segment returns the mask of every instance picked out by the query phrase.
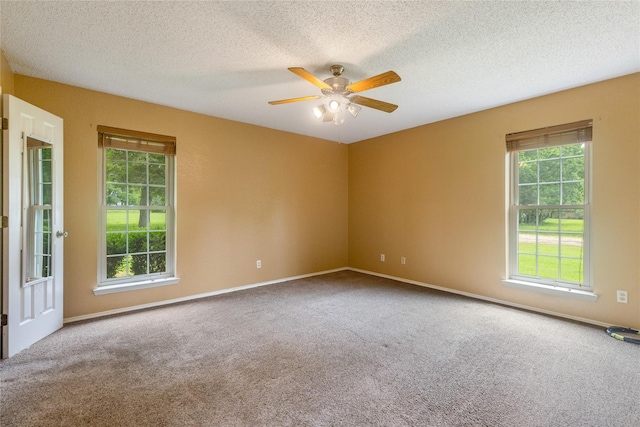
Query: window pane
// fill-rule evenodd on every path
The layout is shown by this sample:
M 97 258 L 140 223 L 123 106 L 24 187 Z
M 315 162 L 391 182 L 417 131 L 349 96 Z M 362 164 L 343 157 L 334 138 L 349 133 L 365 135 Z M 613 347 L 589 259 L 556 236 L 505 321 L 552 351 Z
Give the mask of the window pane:
M 541 232 L 557 232 L 559 229 L 559 219 L 558 221 L 559 213 L 559 209 L 537 209 L 538 220 L 539 228 Z
M 146 191 L 146 187 L 138 185 L 128 185 L 128 191 L 127 206 L 147 206 L 146 199 L 147 196 Z
M 131 232 L 128 236 L 128 247 L 129 253 L 139 253 L 148 251 L 147 238 L 147 232 Z
M 45 160 L 43 159 L 49 155 L 50 157 L 50 149 L 41 149 L 43 161 L 42 159 L 42 181 L 47 183 L 51 183 L 52 181 L 52 174 L 51 170 L 52 165 L 51 160 Z
M 518 234 L 518 274 L 556 280 L 558 275 L 561 246 L 560 224 L 560 209 L 521 209 L 519 213 Z
M 127 152 L 124 150 L 114 149 L 108 148 L 106 149 L 105 150 L 106 154 L 106 158 L 107 164 L 111 163 L 112 162 L 118 162 L 125 163 L 127 159 Z
M 523 253 L 535 254 L 536 250 L 536 239 L 535 232 L 527 231 L 523 231 L 519 233 L 518 244 L 518 252 Z
M 536 161 L 537 159 L 537 150 L 529 150 L 527 151 L 522 151 L 518 153 L 517 152 L 518 158 L 518 162 L 520 163 L 528 161 Z
M 41 160 L 42 164 L 42 205 L 51 205 L 51 166 L 51 160 Z M 51 155 L 51 149 L 42 149 L 40 151 L 43 158 Z
M 573 156 L 584 156 L 585 149 L 585 145 L 583 143 L 580 143 L 576 144 L 563 146 L 561 147 L 562 151 L 562 156 L 566 157 Z
M 556 158 L 560 157 L 560 147 L 548 147 L 550 148 L 539 149 L 538 152 L 538 156 L 539 160 Z
M 518 214 L 518 230 L 531 230 L 535 231 L 537 224 L 537 209 L 521 209 Z
M 106 165 L 106 181 L 109 183 L 126 183 L 126 162 L 122 161 L 108 161 Z
M 40 209 L 32 206 L 28 208 L 28 222 L 27 226 L 29 238 L 26 246 L 27 254 L 27 261 L 26 270 L 27 276 L 26 280 L 29 281 L 39 278 L 50 276 L 51 238 L 50 224 L 51 208 Z
M 149 153 L 148 156 L 148 162 L 152 164 L 166 165 L 166 158 L 164 154 L 155 154 Z
M 166 253 L 153 253 L 149 255 L 149 273 L 161 273 L 166 271 Z
M 536 275 L 536 256 L 527 254 L 519 254 L 518 259 L 518 273 L 523 275 L 534 276 Z
M 519 178 L 519 184 L 532 183 L 536 183 L 538 175 L 537 168 L 537 162 L 521 162 L 519 166 L 519 172 L 518 170 Z
M 128 182 L 131 184 L 147 184 L 148 180 L 147 179 L 147 167 L 146 163 L 132 163 L 130 162 L 128 166 Z
M 165 187 L 150 187 L 149 190 L 150 194 L 149 195 L 149 204 L 152 206 L 165 206 L 165 194 L 166 190 Z
M 539 204 L 544 205 L 560 205 L 560 184 L 540 184 L 540 197 Z
M 559 254 L 559 237 L 557 234 L 541 233 L 538 236 L 538 253 L 540 254 L 558 256 Z
M 553 160 L 547 160 L 539 162 L 539 182 L 560 182 L 560 159 L 555 159 Z
M 145 210 L 141 211 L 139 210 L 129 210 L 128 213 L 128 221 L 127 226 L 129 231 L 135 231 L 146 230 L 148 226 L 144 222 L 144 216 Z M 141 219 L 142 217 L 142 225 L 141 223 Z M 142 216 L 141 216 L 141 212 L 142 212 Z
M 127 158 L 130 163 L 146 163 L 147 161 L 147 154 L 143 152 L 131 151 L 126 151 L 127 155 Z
M 150 228 L 150 211 L 146 209 L 142 209 L 138 211 L 139 217 L 139 219 L 137 225 L 139 230 L 149 230 Z
M 115 231 L 126 231 L 127 227 L 127 211 L 123 210 L 107 210 L 106 217 L 106 232 Z
M 46 233 L 51 233 L 51 226 L 50 228 L 52 212 L 50 208 L 45 208 L 44 210 L 43 208 L 42 219 L 42 231 Z
M 543 230 L 551 230 L 555 231 L 558 230 L 558 223 L 557 219 L 559 214 L 559 210 L 555 209 L 537 209 L 536 211 L 538 218 L 538 222 Z
M 149 232 L 149 250 L 153 252 L 156 251 L 166 251 L 166 232 Z
M 129 276 L 129 277 L 134 275 L 131 264 L 131 257 L 125 257 L 123 261 L 122 274 L 122 276 Z
M 126 233 L 107 233 L 107 255 L 111 255 L 126 254 L 127 242 L 127 237 Z
M 51 260 L 52 256 L 50 255 L 43 255 L 42 260 L 42 273 L 43 277 L 48 277 L 52 276 L 51 269 Z
M 562 187 L 563 196 L 562 200 L 562 204 L 569 205 L 579 205 L 584 204 L 584 184 L 585 183 L 581 182 L 564 183 Z
M 50 149 L 42 149 L 41 151 L 41 155 L 43 160 L 50 160 L 52 159 L 51 155 L 52 153 Z
M 106 275 L 108 279 L 122 277 L 126 275 L 126 264 L 123 262 L 125 258 L 124 256 L 107 256 L 106 263 L 107 271 Z
M 577 209 L 573 210 L 561 210 L 560 228 L 562 232 L 564 236 L 568 233 L 578 233 L 580 234 L 584 232 L 584 228 L 583 209 Z
M 520 185 L 519 188 L 519 205 L 534 205 L 538 204 L 538 189 L 537 185 Z
M 560 255 L 563 257 L 577 258 L 582 259 L 583 257 L 584 246 L 583 245 L 583 239 L 580 235 L 570 237 L 562 236 L 561 241 L 561 251 Z
M 582 270 L 583 272 L 583 264 L 582 259 L 577 259 L 561 258 L 561 279 L 567 281 L 580 283 L 583 279 Z
M 42 182 L 51 184 L 52 180 L 52 161 L 50 160 L 42 160 Z M 46 149 L 41 150 L 42 151 L 44 152 L 51 151 Z
M 141 275 L 148 274 L 147 265 L 147 254 L 141 254 L 137 255 L 131 255 L 131 267 L 133 275 Z
M 582 181 L 584 176 L 584 157 L 572 157 L 570 158 L 564 158 L 562 161 L 562 181 Z
M 165 165 L 151 164 L 149 167 L 149 183 L 157 185 L 165 185 Z
M 120 206 L 126 204 L 126 194 L 127 196 L 126 188 L 126 184 L 106 184 L 106 197 L 105 204 L 112 206 Z
M 52 184 L 50 183 L 46 183 L 42 184 L 42 204 L 45 205 L 51 205 L 52 203 Z
M 152 210 L 151 213 L 150 225 L 150 229 L 155 230 L 166 230 L 166 212 L 163 210 Z
M 538 256 L 538 276 L 542 278 L 557 280 L 559 276 L 559 258 L 555 257 L 545 256 Z

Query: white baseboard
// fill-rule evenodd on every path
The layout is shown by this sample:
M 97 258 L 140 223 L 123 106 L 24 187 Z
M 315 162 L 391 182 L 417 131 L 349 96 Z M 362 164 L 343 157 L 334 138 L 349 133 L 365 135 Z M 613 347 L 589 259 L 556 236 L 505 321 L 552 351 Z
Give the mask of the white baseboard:
M 608 324 L 594 320 L 565 314 L 542 309 L 521 304 L 514 303 L 480 295 L 443 287 L 429 284 L 417 281 L 359 269 L 355 268 L 347 268 L 349 270 L 385 278 L 419 286 L 456 294 L 472 298 L 503 305 L 526 310 L 553 316 L 572 320 L 594 325 L 604 327 L 611 326 Z
M 192 300 L 233 292 L 274 284 L 294 280 L 326 274 L 340 271 L 349 270 L 346 267 L 336 269 L 317 272 L 303 275 L 295 276 L 279 279 L 220 290 L 178 298 L 122 308 L 66 318 L 62 321 L 66 324 L 86 320 L 143 309 L 156 307 Z
M 341 268 L 317 272 L 303 275 L 295 276 L 247 285 L 178 298 L 151 303 L 94 313 L 85 315 L 71 317 L 63 319 L 65 324 L 79 321 L 86 320 L 143 309 L 156 307 L 233 292 L 299 279 L 347 270 L 353 271 L 394 280 L 401 282 L 460 295 L 476 299 L 553 316 L 572 320 L 603 327 L 607 327 L 611 325 L 598 321 L 551 311 L 480 295 L 403 278 L 350 267 Z

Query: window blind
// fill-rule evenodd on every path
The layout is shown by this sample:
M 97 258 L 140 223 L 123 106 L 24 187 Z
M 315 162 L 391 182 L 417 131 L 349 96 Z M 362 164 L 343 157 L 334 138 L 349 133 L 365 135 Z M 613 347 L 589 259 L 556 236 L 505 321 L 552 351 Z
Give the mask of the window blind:
M 527 150 L 544 148 L 554 146 L 565 145 L 588 142 L 592 140 L 592 120 L 584 120 L 582 121 L 516 133 L 506 134 L 506 146 L 507 152 L 514 152 Z
M 151 153 L 163 154 L 173 156 L 176 154 L 176 139 L 175 137 L 156 134 L 129 130 L 110 127 L 99 125 L 97 127 L 99 138 L 99 147 L 132 150 Z

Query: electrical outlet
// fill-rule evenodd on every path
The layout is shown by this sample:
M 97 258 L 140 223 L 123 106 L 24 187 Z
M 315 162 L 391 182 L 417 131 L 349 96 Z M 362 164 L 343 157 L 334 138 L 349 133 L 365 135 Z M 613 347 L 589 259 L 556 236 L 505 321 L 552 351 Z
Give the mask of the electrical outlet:
M 257 260 L 256 265 L 256 266 L 259 270 L 261 267 L 261 260 Z
M 385 254 L 381 254 L 380 257 L 380 261 L 384 262 L 385 260 Z
M 625 303 L 625 305 L 628 301 L 627 295 L 627 291 L 617 290 L 617 302 L 620 303 Z
M 404 264 L 402 265 L 406 264 L 406 257 L 401 257 L 401 264 Z

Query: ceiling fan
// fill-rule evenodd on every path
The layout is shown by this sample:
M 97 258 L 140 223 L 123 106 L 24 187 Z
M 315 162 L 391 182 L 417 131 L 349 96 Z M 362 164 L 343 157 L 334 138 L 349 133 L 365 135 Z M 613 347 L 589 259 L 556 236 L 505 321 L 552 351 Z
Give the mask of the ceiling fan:
M 324 96 L 316 95 L 280 100 L 268 102 L 274 105 L 324 98 L 328 99 L 327 105 L 321 105 L 313 109 L 317 118 L 326 121 L 332 121 L 336 124 L 341 124 L 344 120 L 340 113 L 342 106 L 355 117 L 360 110 L 359 105 L 390 113 L 398 109 L 397 105 L 374 99 L 357 95 L 357 93 L 400 81 L 401 77 L 392 70 L 360 81 L 352 84 L 348 79 L 341 76 L 345 68 L 341 65 L 331 65 L 330 70 L 334 76 L 322 80 L 300 67 L 292 67 L 287 69 L 318 87 Z

